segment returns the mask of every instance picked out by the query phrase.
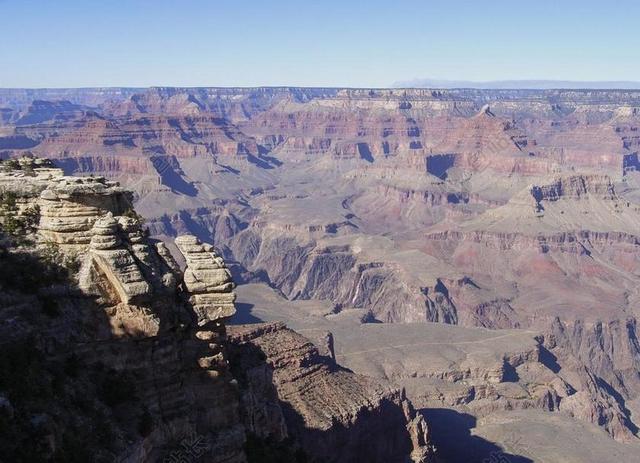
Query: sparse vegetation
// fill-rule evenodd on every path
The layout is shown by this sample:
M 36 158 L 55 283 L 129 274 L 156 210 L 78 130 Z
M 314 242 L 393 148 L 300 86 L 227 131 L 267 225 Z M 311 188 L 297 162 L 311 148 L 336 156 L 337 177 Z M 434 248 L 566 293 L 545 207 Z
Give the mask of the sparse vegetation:
M 79 462 L 92 461 L 92 455 L 87 454 L 88 449 L 99 448 L 98 436 L 91 423 L 98 423 L 102 420 L 109 421 L 95 405 L 91 412 L 94 416 L 87 416 L 77 409 L 76 395 L 91 393 L 92 381 L 86 377 L 80 383 L 70 383 L 64 380 L 64 369 L 60 363 L 46 358 L 37 348 L 35 339 L 27 339 L 22 341 L 1 346 L 3 353 L 0 357 L 0 391 L 10 402 L 14 411 L 12 416 L 0 415 L 0 446 L 3 450 L 2 457 L 3 461 L 15 463 L 62 462 Z M 60 442 L 53 448 L 49 440 L 63 420 L 60 410 L 73 411 L 73 418 L 64 424 L 65 431 Z M 85 418 L 91 425 L 87 426 Z
M 145 224 L 146 220 L 145 218 L 136 212 L 134 208 L 128 208 L 122 215 L 126 217 L 128 217 L 134 219 L 142 226 Z
M 150 232 L 149 228 L 144 226 L 146 222 L 146 219 L 135 211 L 136 210 L 132 208 L 128 208 L 123 214 L 123 216 L 135 219 L 139 224 L 142 230 L 143 235 L 148 238 L 150 236 Z
M 4 190 L 0 192 L 0 232 L 3 232 L 7 241 L 14 245 L 19 246 L 29 245 L 33 243 L 29 236 L 35 232 L 40 219 L 40 211 L 37 205 L 27 207 L 21 213 L 18 206 L 18 196 L 13 192 Z
M 133 383 L 127 375 L 97 364 L 84 364 L 75 353 L 61 359 L 54 359 L 45 355 L 39 350 L 37 340 L 32 338 L 3 345 L 0 357 L 0 395 L 10 402 L 13 411 L 10 415 L 0 410 L 0 460 L 15 463 L 38 463 L 42 462 L 67 463 L 71 462 L 84 463 L 89 461 L 112 462 L 117 451 L 123 444 L 121 430 L 127 428 L 127 419 L 118 414 L 114 409 L 135 399 Z M 133 421 L 133 426 L 142 435 L 147 435 L 153 430 L 153 419 L 148 410 L 142 409 L 137 425 Z M 51 446 L 51 439 L 55 440 L 55 445 Z
M 37 293 L 39 289 L 48 287 L 57 284 L 73 284 L 73 279 L 79 270 L 80 262 L 77 256 L 62 253 L 55 244 L 48 244 L 34 250 L 28 250 L 12 247 L 16 244 L 4 239 L 5 245 L 0 256 L 0 287 L 7 287 L 13 290 L 31 293 Z M 48 306 L 42 310 L 55 312 L 52 302 L 45 302 Z
M 0 169 L 1 167 L 4 171 L 21 170 L 21 166 L 19 162 L 15 159 L 7 159 L 9 160 L 5 160 L 0 163 Z
M 69 252 L 63 253 L 60 248 L 56 243 L 49 242 L 39 249 L 39 255 L 46 265 L 53 267 L 63 268 L 66 273 L 66 278 L 70 279 L 80 271 L 81 262 L 77 253 Z

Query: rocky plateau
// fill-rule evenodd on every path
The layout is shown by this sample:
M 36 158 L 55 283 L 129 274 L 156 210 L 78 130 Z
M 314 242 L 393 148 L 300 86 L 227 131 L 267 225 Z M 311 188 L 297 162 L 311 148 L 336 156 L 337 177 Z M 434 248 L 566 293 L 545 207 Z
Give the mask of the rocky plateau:
M 201 430 L 227 419 L 261 439 L 296 442 L 297 448 L 325 459 L 337 447 L 345 461 L 393 461 L 362 458 L 368 446 L 376 455 L 401 454 L 452 462 L 640 461 L 640 345 L 637 339 L 640 266 L 640 91 L 602 90 L 342 89 L 302 88 L 153 88 L 139 89 L 0 90 L 0 156 L 6 160 L 33 156 L 52 159 L 52 165 L 26 166 L 0 178 L 0 187 L 15 190 L 19 212 L 38 204 L 40 240 L 57 243 L 62 253 L 83 255 L 77 279 L 80 292 L 106 304 L 110 337 L 138 335 L 158 341 L 178 325 L 159 320 L 170 310 L 166 294 L 178 294 L 195 334 L 217 320 L 229 321 L 231 363 L 228 372 L 208 353 L 196 368 L 235 379 L 237 413 L 210 416 L 215 408 L 199 410 Z M 200 256 L 210 250 L 213 243 L 219 255 L 200 269 Z M 236 309 L 230 292 L 231 276 L 238 285 Z M 364 441 L 364 433 L 389 437 L 374 443 Z M 211 382 L 224 391 L 231 379 Z M 345 443 L 339 428 L 349 429 L 351 440 Z M 113 365 L 134 364 L 112 355 Z

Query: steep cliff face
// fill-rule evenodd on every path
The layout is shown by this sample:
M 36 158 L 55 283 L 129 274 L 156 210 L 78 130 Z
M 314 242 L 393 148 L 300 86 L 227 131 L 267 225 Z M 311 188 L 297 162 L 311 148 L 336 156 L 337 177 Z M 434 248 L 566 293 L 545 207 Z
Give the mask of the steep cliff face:
M 311 89 L 292 88 L 218 89 L 152 88 L 148 89 L 35 90 L 4 90 L 0 96 L 0 107 L 5 110 L 4 124 L 12 129 L 0 138 L 0 148 L 14 154 L 30 150 L 37 154 L 64 158 L 69 168 L 114 174 L 130 173 L 134 165 L 139 173 L 156 174 L 149 157 L 214 158 L 225 166 L 240 159 L 239 166 L 246 168 L 251 164 L 275 168 L 274 155 L 282 160 L 300 160 L 310 155 L 331 162 L 372 164 L 393 158 L 406 167 L 422 165 L 441 176 L 452 168 L 473 172 L 491 171 L 505 175 L 514 173 L 527 176 L 548 174 L 567 167 L 604 168 L 621 173 L 637 150 L 638 91 L 508 91 L 400 89 Z
M 433 453 L 425 421 L 415 411 L 403 392 L 382 381 L 355 374 L 338 366 L 333 359 L 320 355 L 317 349 L 307 339 L 282 325 L 282 324 L 235 326 L 230 329 L 231 344 L 230 355 L 243 389 L 241 404 L 244 419 L 251 431 L 259 435 L 279 440 L 290 437 L 316 462 L 405 462 L 408 454 L 416 462 L 432 461 Z
M 301 240 L 297 236 L 287 237 L 271 230 L 259 231 L 249 230 L 239 234 L 228 244 L 234 256 L 244 264 L 248 270 L 257 274 L 268 274 L 270 282 L 291 299 L 325 299 L 334 302 L 336 312 L 343 307 L 356 307 L 368 311 L 368 318 L 385 322 L 437 321 L 454 324 L 457 319 L 456 309 L 449 299 L 444 286 L 438 280 L 424 281 L 395 261 L 386 259 L 381 255 L 376 255 L 375 248 L 369 253 L 364 250 L 373 243 L 353 243 L 349 238 L 335 243 L 324 243 L 313 240 Z

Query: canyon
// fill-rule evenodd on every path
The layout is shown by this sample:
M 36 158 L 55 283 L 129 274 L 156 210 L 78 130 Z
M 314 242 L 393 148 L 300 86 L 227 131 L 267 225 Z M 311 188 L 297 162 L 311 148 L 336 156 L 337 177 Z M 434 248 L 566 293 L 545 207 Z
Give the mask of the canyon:
M 241 448 L 245 429 L 261 439 L 292 443 L 327 462 L 336 447 L 346 461 L 385 461 L 411 455 L 415 461 L 472 462 L 638 461 L 640 413 L 640 345 L 637 339 L 640 266 L 640 90 L 333 89 L 333 88 L 200 88 L 0 90 L 0 158 L 22 160 L 23 168 L 0 179 L 21 197 L 37 199 L 41 215 L 37 234 L 66 252 L 84 254 L 78 280 L 80 289 L 108 306 L 109 337 L 139 337 L 173 345 L 170 355 L 192 349 L 168 333 L 180 323 L 159 321 L 172 309 L 156 295 L 179 293 L 194 335 L 229 338 L 222 368 L 217 351 L 196 356 L 194 371 L 167 360 L 188 382 L 198 373 L 216 378 L 182 402 L 198 411 L 167 412 L 171 415 L 197 417 L 197 430 L 225 427 L 230 448 Z M 232 392 L 206 391 L 237 389 L 236 413 L 223 398 Z M 110 369 L 125 363 L 128 354 L 109 354 Z M 91 198 L 83 208 L 73 205 L 74 194 Z M 202 409 L 197 395 L 218 397 Z M 141 401 L 155 420 L 163 420 L 150 403 Z M 214 261 L 201 268 L 201 256 L 212 252 Z M 51 165 L 34 165 L 31 157 L 51 159 Z M 149 262 L 147 275 L 130 262 Z M 126 446 L 144 460 L 143 447 Z M 231 279 L 237 283 L 235 305 L 231 295 Z M 30 204 L 27 199 L 17 204 L 23 212 Z M 170 437 L 152 434 L 158 443 Z M 368 441 L 366 435 L 387 436 Z
M 239 463 L 262 460 L 266 454 L 276 461 L 353 461 L 360 458 L 374 462 L 434 462 L 427 424 L 401 390 L 387 381 L 355 374 L 319 352 L 307 339 L 279 324 L 234 329 L 228 336 L 227 323 L 236 312 L 234 285 L 230 270 L 212 246 L 191 235 L 179 235 L 173 242 L 180 265 L 163 242 L 148 237 L 131 203 L 131 192 L 102 177 L 67 177 L 48 160 L 23 158 L 16 164 L 2 164 L 2 234 L 0 282 L 0 347 L 0 447 L 3 461 L 116 461 L 120 462 L 197 461 Z

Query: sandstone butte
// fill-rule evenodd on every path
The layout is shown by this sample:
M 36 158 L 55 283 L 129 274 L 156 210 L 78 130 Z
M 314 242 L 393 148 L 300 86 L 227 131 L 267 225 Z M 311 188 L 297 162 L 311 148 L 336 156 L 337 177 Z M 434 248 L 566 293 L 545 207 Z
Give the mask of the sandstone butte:
M 182 270 L 163 242 L 148 238 L 131 206 L 131 193 L 101 177 L 68 177 L 46 160 L 22 158 L 19 169 L 6 168 L 0 175 L 3 198 L 13 193 L 16 217 L 29 210 L 39 210 L 39 220 L 28 237 L 34 241 L 28 245 L 9 246 L 3 259 L 1 329 L 3 361 L 1 408 L 3 461 L 76 461 L 84 455 L 92 461 L 184 461 L 192 457 L 212 462 L 244 462 L 249 438 L 253 454 L 281 451 L 279 458 L 310 458 L 314 461 L 428 462 L 434 460 L 426 423 L 402 391 L 385 381 L 356 374 L 337 365 L 302 336 L 280 324 L 237 327 L 227 335 L 227 322 L 235 313 L 234 284 L 228 267 L 211 245 L 202 244 L 194 235 L 180 235 L 173 241 L 185 265 Z M 22 280 L 14 286 L 12 273 L 35 272 L 53 251 L 59 258 L 58 266 L 70 259 L 77 263 L 66 280 L 25 287 Z

